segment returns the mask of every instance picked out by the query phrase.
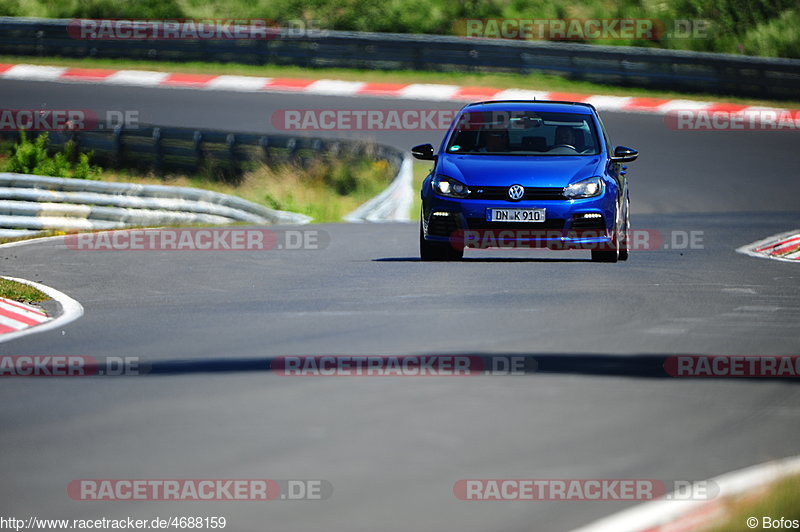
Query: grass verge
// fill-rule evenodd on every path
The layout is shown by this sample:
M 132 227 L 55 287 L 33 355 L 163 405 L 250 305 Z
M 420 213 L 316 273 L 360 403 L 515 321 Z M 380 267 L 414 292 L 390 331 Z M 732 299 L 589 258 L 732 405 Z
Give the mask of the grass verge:
M 800 100 L 770 100 L 720 96 L 700 92 L 690 93 L 621 87 L 580 81 L 574 81 L 547 74 L 520 74 L 367 70 L 347 69 L 317 69 L 311 70 L 299 67 L 266 65 L 257 66 L 228 63 L 171 62 L 118 59 L 87 59 L 16 56 L 0 56 L 0 63 L 18 63 L 89 68 L 126 69 L 218 75 L 243 75 L 269 77 L 332 79 L 351 81 L 394 83 L 432 83 L 487 87 L 502 89 L 512 88 L 586 94 L 594 94 L 671 99 L 689 99 L 751 105 L 786 107 L 800 107 Z
M 0 237 L 0 245 L 3 244 L 25 240 L 54 236 L 61 236 L 66 234 L 66 232 L 57 230 L 44 230 L 22 236 L 10 237 Z
M 770 522 L 781 519 L 792 521 L 800 524 L 800 476 L 792 476 L 781 480 L 769 486 L 762 491 L 754 494 L 752 493 L 725 501 L 726 512 L 728 516 L 725 521 L 716 525 L 712 528 L 704 529 L 705 532 L 724 532 L 753 529 L 759 530 L 771 528 L 778 529 L 798 528 L 798 526 L 764 526 L 764 518 L 768 518 Z M 751 517 L 758 520 L 756 527 L 748 526 L 748 521 Z
M 50 299 L 47 295 L 32 287 L 18 282 L 0 278 L 0 297 L 24 303 L 34 303 L 44 301 Z
M 238 184 L 225 183 L 199 175 L 168 175 L 163 178 L 152 174 L 144 175 L 126 172 L 103 171 L 99 177 L 102 181 L 189 187 L 213 191 L 239 197 L 272 209 L 295 212 L 311 216 L 315 223 L 340 222 L 343 216 L 382 191 L 390 182 L 393 177 L 392 168 L 386 160 L 370 160 L 365 158 L 352 161 L 318 162 L 307 168 L 287 164 L 274 167 L 259 165 L 256 169 L 246 172 Z

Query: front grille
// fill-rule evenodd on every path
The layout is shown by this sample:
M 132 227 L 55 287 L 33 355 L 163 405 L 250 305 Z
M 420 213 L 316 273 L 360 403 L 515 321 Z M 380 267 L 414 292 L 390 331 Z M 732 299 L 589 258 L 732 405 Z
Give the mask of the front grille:
M 508 195 L 508 186 L 494 186 L 474 187 L 470 187 L 471 192 L 467 199 L 500 200 L 512 201 Z M 563 194 L 563 188 L 544 187 L 530 188 L 526 187 L 522 200 L 562 200 L 566 199 Z
M 547 219 L 543 222 L 491 222 L 481 218 L 467 218 L 468 229 L 473 230 L 491 230 L 495 231 L 514 230 L 523 230 L 560 231 L 564 228 L 564 219 Z

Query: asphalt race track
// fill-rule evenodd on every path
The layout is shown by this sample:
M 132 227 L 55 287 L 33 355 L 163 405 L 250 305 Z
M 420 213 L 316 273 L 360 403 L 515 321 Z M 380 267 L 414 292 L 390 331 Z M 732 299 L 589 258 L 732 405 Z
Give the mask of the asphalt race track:
M 703 248 L 636 251 L 626 264 L 589 263 L 588 252 L 469 250 L 463 263 L 419 263 L 416 224 L 320 225 L 331 243 L 323 250 L 251 252 L 81 252 L 54 240 L 3 250 L 3 273 L 55 286 L 84 304 L 85 316 L 63 329 L 0 344 L 0 354 L 46 354 L 133 357 L 181 366 L 179 374 L 136 377 L 5 379 L 0 388 L 0 514 L 68 518 L 223 515 L 234 531 L 566 531 L 629 506 L 632 502 L 463 502 L 453 497 L 453 483 L 466 478 L 636 478 L 700 480 L 767 460 L 798 454 L 800 389 L 790 381 L 658 378 L 638 372 L 634 355 L 694 354 L 705 355 L 800 354 L 800 272 L 795 264 L 751 258 L 734 252 L 741 245 L 800 226 L 798 132 L 682 132 L 668 129 L 659 115 L 603 114 L 613 141 L 640 149 L 640 159 L 629 165 L 634 227 L 663 233 L 701 231 Z M 40 82 L 1 81 L 2 107 L 139 111 L 141 123 L 270 132 L 270 114 L 283 109 L 452 108 L 453 104 L 382 99 L 90 86 Z M 545 355 L 558 363 L 559 371 L 522 376 L 383 378 L 295 378 L 259 370 L 258 360 L 284 355 L 495 354 Z M 235 478 L 326 479 L 335 487 L 326 501 L 217 502 L 88 502 L 69 499 L 66 488 L 71 480 L 91 478 Z M 402 147 L 441 140 L 441 132 L 373 132 L 374 140 Z M 610 361 L 621 371 L 606 375 L 599 369 Z

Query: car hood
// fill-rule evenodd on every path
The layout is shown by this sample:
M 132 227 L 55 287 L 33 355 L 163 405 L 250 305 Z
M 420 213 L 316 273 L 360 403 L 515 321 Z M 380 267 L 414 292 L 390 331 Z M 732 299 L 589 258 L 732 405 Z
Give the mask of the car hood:
M 598 156 L 508 156 L 482 155 L 455 155 L 447 154 L 440 157 L 437 172 L 458 180 L 469 186 L 503 186 L 515 184 L 531 187 L 565 187 L 574 182 L 603 173 L 599 168 L 602 158 Z

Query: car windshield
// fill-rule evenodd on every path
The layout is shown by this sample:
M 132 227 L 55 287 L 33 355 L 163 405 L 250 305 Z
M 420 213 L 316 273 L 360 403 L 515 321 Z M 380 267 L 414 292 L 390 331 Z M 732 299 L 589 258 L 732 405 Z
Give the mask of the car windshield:
M 446 152 L 454 154 L 485 155 L 529 155 L 533 156 L 552 155 L 566 156 L 587 155 L 597 155 L 600 151 L 598 138 L 591 115 L 578 113 L 519 111 L 496 110 L 498 111 L 468 111 L 461 113 L 447 143 Z

